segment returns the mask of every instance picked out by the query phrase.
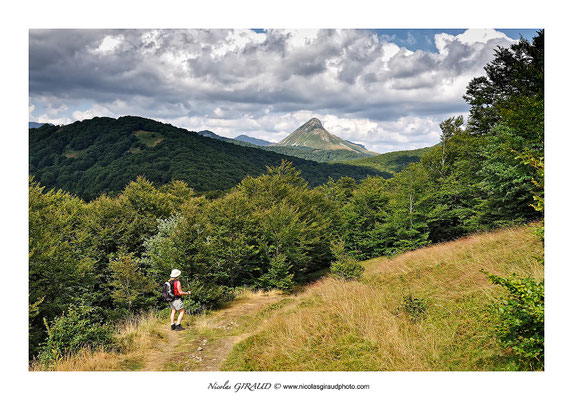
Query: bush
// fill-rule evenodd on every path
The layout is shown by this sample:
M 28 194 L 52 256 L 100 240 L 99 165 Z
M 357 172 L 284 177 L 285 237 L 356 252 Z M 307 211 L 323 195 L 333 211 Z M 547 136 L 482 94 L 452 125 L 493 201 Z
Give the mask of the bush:
M 220 305 L 233 299 L 234 295 L 233 290 L 227 287 L 213 284 L 202 283 L 196 280 L 189 284 L 191 294 L 182 298 L 187 312 L 194 314 L 200 313 L 206 310 L 217 308 Z
M 269 268 L 267 273 L 260 277 L 258 282 L 258 286 L 266 290 L 276 288 L 288 293 L 292 291 L 294 286 L 293 277 L 294 275 L 290 272 L 292 268 L 291 264 L 289 264 L 285 255 L 281 254 L 278 254 L 271 259 Z
M 428 305 L 427 299 L 414 297 L 411 293 L 408 295 L 403 297 L 402 305 L 398 308 L 406 313 L 407 313 L 411 320 L 415 322 L 419 321 L 425 317 L 427 311 Z
M 76 353 L 83 348 L 102 348 L 108 350 L 112 348 L 114 343 L 113 330 L 111 326 L 102 323 L 96 315 L 93 307 L 88 306 L 83 305 L 70 306 L 66 313 L 56 318 L 50 326 L 44 318 L 44 320 L 48 333 L 48 337 L 42 348 L 39 358 L 41 364 L 48 365 L 65 356 Z
M 510 348 L 516 361 L 520 368 L 528 370 L 543 370 L 544 366 L 544 281 L 538 282 L 531 278 L 521 278 L 514 274 L 510 277 L 502 277 L 494 275 L 482 270 L 488 277 L 491 282 L 507 289 L 509 293 L 490 305 L 490 321 L 494 323 L 493 333 L 504 348 Z
M 340 241 L 336 241 L 331 244 L 332 251 L 335 257 L 335 261 L 332 262 L 330 269 L 331 273 L 335 276 L 347 280 L 359 279 L 365 268 L 355 259 L 348 254 L 346 252 L 344 248 L 344 242 Z

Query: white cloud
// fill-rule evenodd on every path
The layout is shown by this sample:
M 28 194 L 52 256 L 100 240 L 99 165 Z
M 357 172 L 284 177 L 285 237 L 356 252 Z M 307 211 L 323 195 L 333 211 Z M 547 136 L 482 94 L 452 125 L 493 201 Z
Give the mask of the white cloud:
M 123 40 L 124 39 L 120 36 L 105 36 L 98 47 L 94 50 L 94 52 L 99 53 L 112 53 L 119 47 Z
M 446 33 L 436 34 L 434 37 L 436 47 L 440 54 L 444 55 L 448 54 L 449 46 L 455 41 L 468 45 L 473 45 L 479 43 L 486 44 L 490 41 L 498 39 L 509 44 L 513 43 L 516 41 L 506 36 L 504 33 L 491 29 L 469 29 L 464 32 L 455 36 Z
M 102 117 L 102 116 L 109 117 L 116 117 L 115 113 L 111 112 L 110 110 L 105 107 L 97 105 L 92 108 L 84 111 L 74 111 L 72 114 L 74 120 L 83 121 L 81 120 L 89 119 L 93 118 L 97 116 Z
M 319 31 L 318 29 L 301 29 L 297 30 L 282 30 L 286 35 L 290 36 L 288 41 L 289 45 L 295 48 L 306 47 L 310 44 L 315 40 L 316 40 L 318 35 Z
M 382 53 L 381 60 L 385 62 L 387 62 L 388 61 L 400 51 L 400 47 L 397 45 L 393 43 L 384 43 L 382 46 Z
M 330 132 L 346 140 L 365 145 L 369 149 L 379 152 L 383 152 L 392 151 L 400 149 L 410 149 L 424 147 L 436 144 L 439 140 L 439 120 L 434 118 L 423 118 L 412 116 L 399 118 L 397 121 L 377 122 L 367 119 L 361 119 L 341 118 L 332 115 L 324 116 L 323 126 Z
M 72 113 L 73 120 L 79 120 L 90 119 L 96 117 L 107 117 L 116 118 L 122 115 L 125 115 L 129 113 L 129 104 L 121 100 L 117 100 L 112 103 L 108 104 L 95 104 L 89 108 L 85 110 L 77 110 Z
M 467 44 L 480 43 L 486 43 L 491 40 L 496 39 L 502 39 L 511 42 L 515 41 L 507 37 L 504 33 L 491 29 L 468 29 L 463 33 L 456 36 L 457 39 L 463 43 Z
M 266 39 L 266 35 L 263 33 L 257 33 L 251 30 L 232 30 L 227 33 L 227 36 L 213 47 L 212 54 L 218 57 L 221 57 L 231 52 L 236 52 L 244 49 L 247 44 L 260 44 Z

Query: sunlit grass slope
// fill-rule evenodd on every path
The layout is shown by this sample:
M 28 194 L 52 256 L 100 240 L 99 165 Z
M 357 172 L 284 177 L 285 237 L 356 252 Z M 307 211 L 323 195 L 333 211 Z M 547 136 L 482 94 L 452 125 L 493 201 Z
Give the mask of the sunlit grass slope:
M 512 368 L 507 355 L 491 337 L 484 307 L 503 291 L 493 286 L 481 272 L 482 268 L 492 273 L 506 276 L 513 273 L 543 279 L 543 266 L 538 259 L 543 253 L 542 243 L 532 234 L 530 227 L 518 227 L 473 236 L 456 241 L 417 250 L 390 259 L 380 258 L 364 262 L 365 272 L 360 282 L 345 282 L 330 278 L 323 279 L 298 296 L 294 306 L 277 310 L 262 326 L 258 333 L 238 343 L 222 368 L 229 370 L 503 370 Z M 427 304 L 426 311 L 419 320 L 414 320 L 404 308 L 404 301 L 409 295 Z

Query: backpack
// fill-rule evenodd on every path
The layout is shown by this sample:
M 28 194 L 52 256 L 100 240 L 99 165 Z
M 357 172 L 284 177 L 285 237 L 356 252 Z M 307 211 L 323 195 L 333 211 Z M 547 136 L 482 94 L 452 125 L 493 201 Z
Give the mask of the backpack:
M 165 301 L 169 301 L 170 302 L 174 300 L 175 298 L 173 281 L 171 282 L 165 282 L 163 286 L 162 296 Z

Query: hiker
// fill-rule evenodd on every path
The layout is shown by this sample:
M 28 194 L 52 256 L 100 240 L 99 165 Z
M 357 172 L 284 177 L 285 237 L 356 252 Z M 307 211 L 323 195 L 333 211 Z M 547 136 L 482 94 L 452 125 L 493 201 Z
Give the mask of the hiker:
M 173 269 L 171 272 L 170 279 L 166 282 L 171 290 L 172 295 L 172 299 L 169 303 L 172 310 L 171 315 L 171 330 L 175 330 L 180 331 L 186 329 L 181 326 L 181 322 L 185 312 L 184 305 L 181 299 L 181 295 L 189 295 L 191 292 L 182 292 L 181 284 L 177 278 L 181 275 L 181 271 L 177 269 Z M 175 324 L 175 315 L 178 310 L 180 312 L 177 320 L 177 324 Z

